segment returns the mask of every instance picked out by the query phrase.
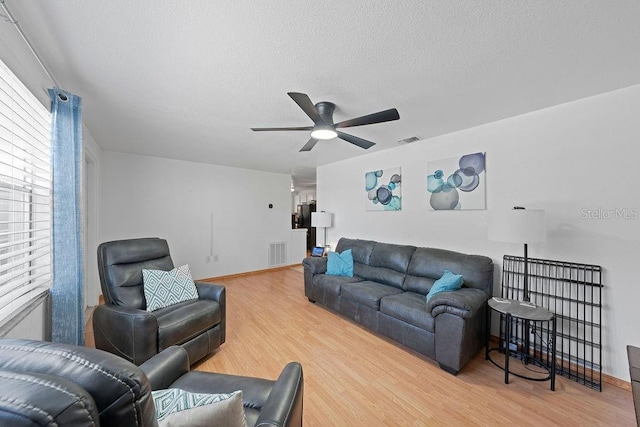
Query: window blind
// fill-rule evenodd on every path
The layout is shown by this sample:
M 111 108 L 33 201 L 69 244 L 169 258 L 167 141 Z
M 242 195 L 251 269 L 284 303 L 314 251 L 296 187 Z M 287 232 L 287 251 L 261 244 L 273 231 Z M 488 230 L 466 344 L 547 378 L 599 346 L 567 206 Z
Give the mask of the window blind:
M 0 60 L 0 323 L 9 318 L 35 297 L 51 286 L 51 135 L 51 114 Z

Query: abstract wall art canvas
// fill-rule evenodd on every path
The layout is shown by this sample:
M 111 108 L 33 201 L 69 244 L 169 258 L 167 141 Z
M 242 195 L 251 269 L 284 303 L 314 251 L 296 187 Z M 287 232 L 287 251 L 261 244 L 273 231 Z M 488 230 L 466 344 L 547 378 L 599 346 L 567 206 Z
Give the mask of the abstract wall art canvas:
M 365 173 L 366 210 L 371 211 L 396 211 L 401 210 L 401 187 L 401 168 L 397 167 L 374 171 Z
M 430 210 L 472 210 L 485 209 L 486 205 L 485 200 L 486 185 L 485 152 L 479 152 L 446 159 L 432 161 L 427 163 L 427 192 Z

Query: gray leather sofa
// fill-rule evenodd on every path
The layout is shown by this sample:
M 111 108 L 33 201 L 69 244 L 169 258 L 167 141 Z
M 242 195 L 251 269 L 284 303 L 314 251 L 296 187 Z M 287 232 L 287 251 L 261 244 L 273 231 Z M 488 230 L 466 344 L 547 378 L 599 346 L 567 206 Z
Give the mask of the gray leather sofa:
M 484 345 L 487 302 L 492 293 L 494 264 L 491 259 L 485 256 L 463 254 L 447 250 L 382 243 L 373 241 L 341 238 L 336 248 L 337 253 L 351 248 L 354 260 L 354 277 L 326 275 L 327 258 L 307 258 L 303 260 L 305 294 L 311 302 L 318 303 L 342 314 L 373 331 L 386 336 L 437 361 L 442 369 L 457 374 Z M 437 293 L 427 303 L 426 296 L 434 282 L 441 277 L 445 268 L 464 277 L 464 285 L 460 290 Z
M 138 367 L 122 358 L 97 349 L 38 341 L 11 339 L 0 339 L 0 426 L 24 427 L 29 426 L 140 426 L 158 426 L 151 390 L 174 388 L 201 393 L 228 393 L 242 389 L 244 410 L 248 426 L 301 427 L 303 414 L 303 373 L 300 363 L 292 362 L 285 366 L 277 380 L 271 380 L 196 371 L 190 371 L 188 356 L 185 348 L 173 346 L 154 356 Z

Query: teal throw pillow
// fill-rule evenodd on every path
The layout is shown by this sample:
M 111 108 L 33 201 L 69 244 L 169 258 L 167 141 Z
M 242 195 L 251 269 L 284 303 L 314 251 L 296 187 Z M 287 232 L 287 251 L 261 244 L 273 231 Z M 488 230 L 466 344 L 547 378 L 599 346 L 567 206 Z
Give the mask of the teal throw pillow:
M 459 289 L 463 285 L 464 281 L 462 275 L 457 275 L 452 273 L 448 270 L 445 270 L 441 278 L 435 281 L 433 285 L 428 293 L 426 297 L 427 303 L 433 295 L 445 291 L 451 291 Z
M 327 269 L 326 274 L 331 275 L 352 277 L 353 275 L 354 263 L 351 248 L 340 253 L 334 252 L 328 252 L 327 257 Z

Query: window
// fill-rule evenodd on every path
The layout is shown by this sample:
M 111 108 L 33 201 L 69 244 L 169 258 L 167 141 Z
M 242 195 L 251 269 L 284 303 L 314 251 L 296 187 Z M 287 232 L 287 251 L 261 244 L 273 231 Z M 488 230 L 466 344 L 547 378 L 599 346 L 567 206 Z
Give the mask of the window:
M 50 165 L 51 155 L 50 140 L 51 114 L 0 60 L 0 324 L 9 318 L 23 306 L 51 286 L 51 170 Z

